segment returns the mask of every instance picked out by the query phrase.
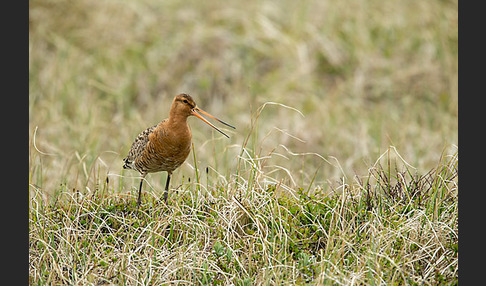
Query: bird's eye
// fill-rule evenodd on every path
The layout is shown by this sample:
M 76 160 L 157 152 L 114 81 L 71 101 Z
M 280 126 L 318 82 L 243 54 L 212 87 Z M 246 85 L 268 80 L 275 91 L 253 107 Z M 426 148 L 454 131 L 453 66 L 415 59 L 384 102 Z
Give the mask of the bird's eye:
M 185 99 L 182 101 L 187 104 L 189 102 Z

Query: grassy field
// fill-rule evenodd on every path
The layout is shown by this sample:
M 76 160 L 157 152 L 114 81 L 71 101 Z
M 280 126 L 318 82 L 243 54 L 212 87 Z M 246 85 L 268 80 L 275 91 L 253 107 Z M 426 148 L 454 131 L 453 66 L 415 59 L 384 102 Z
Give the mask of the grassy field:
M 162 284 L 199 285 L 266 285 L 299 284 L 349 285 L 458 284 L 457 170 L 458 54 L 457 1 L 253 1 L 229 3 L 221 1 L 61 1 L 29 1 L 29 274 L 31 284 L 158 285 Z M 168 207 L 160 202 L 167 174 L 163 173 L 147 175 L 140 209 L 135 208 L 139 173 L 122 169 L 122 161 L 137 133 L 167 117 L 172 97 L 181 92 L 190 93 L 201 108 L 236 126 L 236 130 L 222 128 L 231 138 L 224 137 L 196 118 L 190 118 L 194 147 L 187 161 L 172 176 Z

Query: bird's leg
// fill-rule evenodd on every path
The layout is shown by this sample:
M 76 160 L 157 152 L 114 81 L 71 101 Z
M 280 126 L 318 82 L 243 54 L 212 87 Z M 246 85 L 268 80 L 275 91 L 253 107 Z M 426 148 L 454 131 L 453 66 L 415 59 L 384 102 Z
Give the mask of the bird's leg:
M 163 199 L 165 203 L 167 203 L 168 195 L 169 184 L 171 176 L 171 173 L 168 173 L 165 189 L 163 196 Z
M 144 180 L 145 174 L 143 174 L 141 178 L 139 189 L 137 204 L 137 206 L 138 208 L 141 204 L 141 195 L 142 185 Z

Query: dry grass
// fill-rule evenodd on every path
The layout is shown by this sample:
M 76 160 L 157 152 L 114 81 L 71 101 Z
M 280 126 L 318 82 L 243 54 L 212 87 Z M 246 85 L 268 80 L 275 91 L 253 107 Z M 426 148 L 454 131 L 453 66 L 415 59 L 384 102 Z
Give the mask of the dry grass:
M 219 1 L 151 1 L 124 2 L 90 1 L 37 1 L 29 3 L 29 108 L 30 278 L 32 284 L 158 284 L 171 281 L 182 284 L 372 284 L 457 283 L 457 1 L 309 1 L 291 2 L 248 1 L 229 4 Z M 193 154 L 174 174 L 169 208 L 157 203 L 165 182 L 165 174 L 148 175 L 143 206 L 139 212 L 132 207 L 139 174 L 122 170 L 122 160 L 136 134 L 166 117 L 172 97 L 181 91 L 192 95 L 200 107 L 236 126 L 236 130 L 224 129 L 232 138 L 224 138 L 196 119 L 190 119 L 194 144 Z
M 62 186 L 53 205 L 42 199 L 42 191 L 32 186 L 29 221 L 30 227 L 30 278 L 32 284 L 109 284 L 148 285 L 164 283 L 207 285 L 260 285 L 303 284 L 307 283 L 348 285 L 355 284 L 456 284 L 458 267 L 457 196 L 457 155 L 442 159 L 436 169 L 424 175 L 417 175 L 391 147 L 365 177 L 327 189 L 295 190 L 281 184 L 261 184 L 261 180 L 250 181 L 240 177 L 236 189 L 233 182 L 221 183 L 207 188 L 194 182 L 184 184 L 170 194 L 169 207 L 160 202 L 160 192 L 146 192 L 140 210 L 135 205 L 135 195 L 122 195 L 116 192 L 108 179 L 100 178 L 98 187 L 90 195 Z

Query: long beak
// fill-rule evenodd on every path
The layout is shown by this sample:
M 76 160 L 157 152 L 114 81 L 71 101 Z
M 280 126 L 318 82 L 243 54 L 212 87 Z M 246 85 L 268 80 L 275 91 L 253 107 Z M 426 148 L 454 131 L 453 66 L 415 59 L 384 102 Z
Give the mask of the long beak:
M 203 110 L 202 110 L 197 107 L 196 106 L 195 110 L 198 111 L 207 116 L 214 119 L 223 124 L 234 129 L 236 129 L 235 127 L 219 119 L 208 113 Z
M 193 108 L 191 113 L 212 127 L 222 134 L 228 138 L 230 137 L 208 121 L 200 114 L 197 112 L 200 112 L 226 125 L 235 129 L 233 126 L 226 123 L 219 119 L 204 111 L 197 107 Z

